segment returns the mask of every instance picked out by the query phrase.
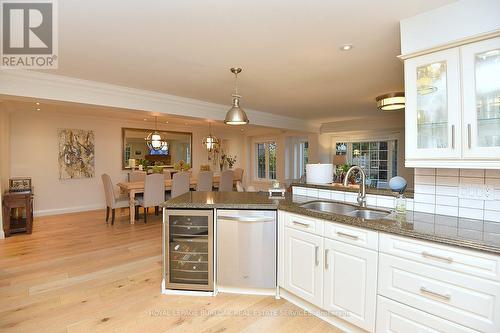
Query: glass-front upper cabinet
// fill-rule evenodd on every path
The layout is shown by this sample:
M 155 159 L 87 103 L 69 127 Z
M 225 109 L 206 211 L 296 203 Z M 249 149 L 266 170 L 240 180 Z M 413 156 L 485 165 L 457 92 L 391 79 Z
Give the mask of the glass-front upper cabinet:
M 461 47 L 463 86 L 463 117 L 464 121 L 463 128 L 463 154 L 464 158 L 500 159 L 500 38 L 496 38 L 468 45 Z
M 461 153 L 460 128 L 461 123 L 459 49 L 454 48 L 447 50 L 433 53 L 405 61 L 405 77 L 406 107 L 405 111 L 406 125 L 406 159 L 428 159 L 459 158 Z

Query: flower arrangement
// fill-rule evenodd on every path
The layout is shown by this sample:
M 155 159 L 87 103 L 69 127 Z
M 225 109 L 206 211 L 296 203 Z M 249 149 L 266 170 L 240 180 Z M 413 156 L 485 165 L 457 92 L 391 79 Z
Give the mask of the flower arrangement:
M 174 164 L 174 169 L 180 171 L 188 171 L 191 167 L 189 163 L 187 163 L 183 160 L 179 160 L 178 162 Z
M 236 162 L 236 156 L 227 155 L 223 155 L 223 157 L 229 168 L 233 168 Z
M 200 165 L 200 171 L 210 171 L 210 165 L 208 164 L 204 164 L 206 165 Z

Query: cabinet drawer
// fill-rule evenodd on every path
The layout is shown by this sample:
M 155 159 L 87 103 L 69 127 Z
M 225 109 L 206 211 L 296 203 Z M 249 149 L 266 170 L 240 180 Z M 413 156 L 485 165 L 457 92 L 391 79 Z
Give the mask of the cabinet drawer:
M 378 290 L 380 295 L 433 314 L 437 316 L 485 333 L 498 333 L 500 325 L 500 283 L 471 276 L 423 264 L 380 253 L 379 258 Z
M 380 233 L 380 252 L 389 254 L 431 265 L 484 278 L 491 279 L 500 283 L 500 256 L 477 251 L 467 250 L 456 247 L 449 246 L 407 238 L 386 234 Z
M 376 333 L 434 333 L 438 332 L 443 333 L 477 333 L 479 332 L 465 327 L 404 305 L 381 296 L 378 296 L 377 303 L 377 318 Z
M 325 221 L 324 224 L 324 236 L 332 239 L 355 245 L 374 250 L 378 250 L 378 232 L 363 229 L 339 224 L 331 222 Z
M 285 226 L 299 230 L 300 230 L 315 234 L 322 236 L 323 234 L 323 226 L 324 222 L 321 220 L 307 217 L 300 215 L 293 214 L 287 213 L 285 216 Z

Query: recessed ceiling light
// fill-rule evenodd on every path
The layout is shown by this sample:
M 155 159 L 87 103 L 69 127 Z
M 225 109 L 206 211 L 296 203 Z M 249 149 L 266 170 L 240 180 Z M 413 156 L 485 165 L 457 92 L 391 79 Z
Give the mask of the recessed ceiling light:
M 170 121 L 165 121 L 166 124 L 170 123 L 168 122 Z
M 351 44 L 345 44 L 341 46 L 340 49 L 342 51 L 348 51 L 352 49 L 353 47 L 353 45 Z
M 147 118 L 144 118 L 143 121 L 147 121 Z
M 36 108 L 36 111 L 40 111 L 40 108 Z
M 39 105 L 41 104 L 38 102 L 36 102 L 37 107 Z

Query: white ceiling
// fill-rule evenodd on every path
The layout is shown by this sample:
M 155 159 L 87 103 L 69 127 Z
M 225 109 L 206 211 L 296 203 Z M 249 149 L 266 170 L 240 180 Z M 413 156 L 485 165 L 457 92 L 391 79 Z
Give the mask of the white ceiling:
M 244 68 L 240 78 L 240 92 L 243 96 L 242 107 L 309 120 L 328 121 L 380 115 L 376 109 L 374 99 L 379 94 L 403 89 L 402 63 L 395 57 L 399 54 L 399 20 L 455 1 L 452 0 L 352 0 L 312 0 L 308 1 L 284 0 L 209 1 L 177 0 L 162 1 L 148 0 L 65 0 L 59 2 L 59 69 L 51 72 L 57 74 L 155 91 L 229 105 L 234 80 L 228 68 L 236 64 Z M 350 52 L 340 52 L 339 47 L 345 43 L 351 43 L 355 46 Z

